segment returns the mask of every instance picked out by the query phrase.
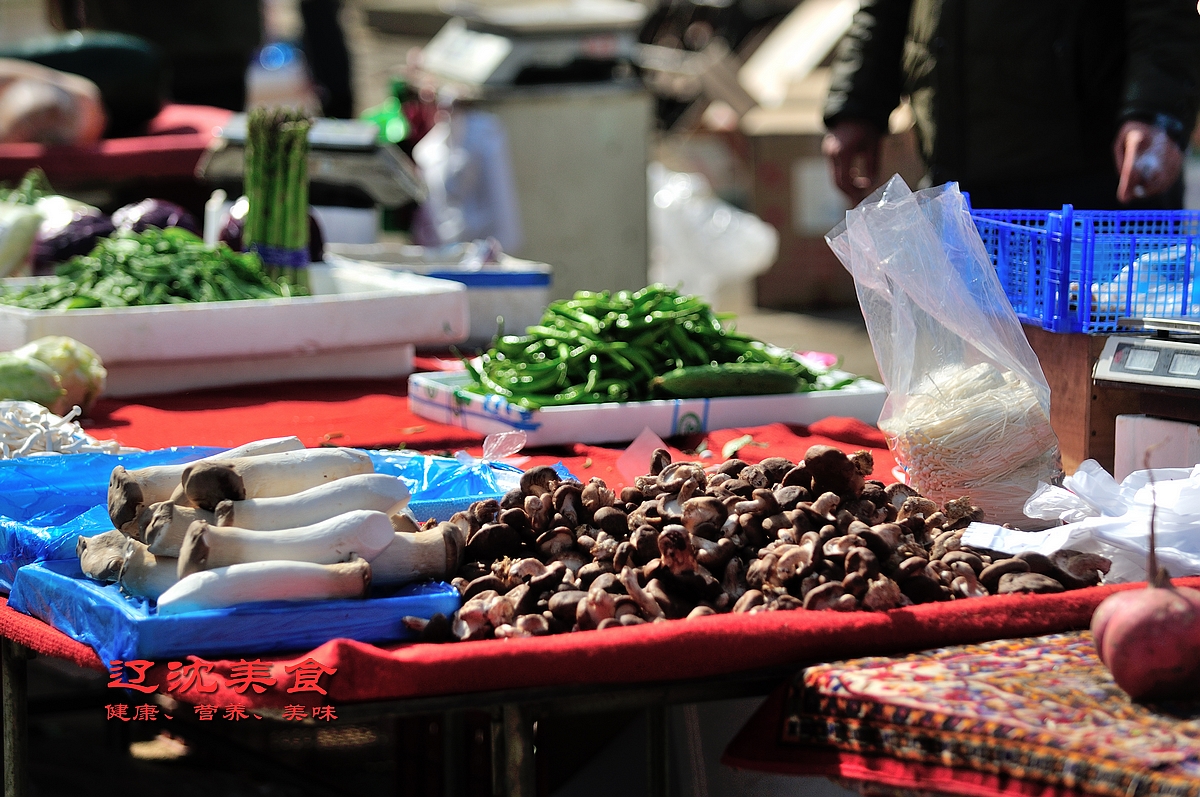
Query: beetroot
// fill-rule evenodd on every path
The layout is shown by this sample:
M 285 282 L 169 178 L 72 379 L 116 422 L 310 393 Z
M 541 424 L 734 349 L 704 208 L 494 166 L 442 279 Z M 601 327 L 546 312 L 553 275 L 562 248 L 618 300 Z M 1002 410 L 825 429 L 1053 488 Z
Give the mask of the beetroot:
M 1109 670 L 1118 686 L 1134 700 L 1180 698 L 1196 692 L 1200 675 L 1200 590 L 1173 586 L 1165 568 L 1158 568 L 1155 552 L 1154 511 L 1151 507 L 1147 589 L 1120 592 L 1106 598 L 1096 609 L 1091 619 L 1091 631 L 1099 657 Z
M 1188 588 L 1175 588 L 1166 579 L 1163 585 L 1152 584 L 1145 589 L 1120 592 L 1105 599 L 1093 615 L 1092 629 L 1100 659 L 1109 669 L 1117 685 L 1135 700 L 1148 699 L 1179 698 L 1194 691 L 1200 672 L 1200 591 Z

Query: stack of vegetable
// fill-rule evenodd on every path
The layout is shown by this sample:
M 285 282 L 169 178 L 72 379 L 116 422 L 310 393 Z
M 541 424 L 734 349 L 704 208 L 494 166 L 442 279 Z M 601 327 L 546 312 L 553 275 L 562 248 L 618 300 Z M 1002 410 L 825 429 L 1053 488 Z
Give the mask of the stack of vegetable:
M 250 602 L 364 597 L 372 583 L 391 586 L 422 580 L 449 578 L 458 568 L 465 543 L 460 528 L 448 523 L 422 532 L 404 512 L 410 494 L 400 478 L 375 472 L 367 454 L 348 448 L 305 449 L 296 437 L 258 441 L 188 465 L 158 466 L 129 471 L 118 466 L 111 475 L 107 505 L 115 530 L 79 540 L 77 550 L 84 573 L 103 581 L 118 582 L 130 594 L 156 600 L 159 614 L 172 614 Z
M 307 155 L 310 120 L 300 112 L 283 109 L 256 109 L 249 114 L 245 155 L 244 183 L 249 206 L 243 234 L 245 242 L 261 256 L 271 275 L 297 285 L 306 286 L 309 236 Z
M 539 325 L 529 327 L 523 335 L 500 335 L 477 363 L 467 363 L 479 390 L 501 396 L 526 408 L 612 401 L 636 401 L 654 398 L 699 397 L 785 393 L 841 387 L 846 381 L 829 380 L 787 351 L 740 334 L 722 324 L 733 317 L 715 313 L 698 297 L 682 295 L 659 284 L 634 292 L 577 292 L 573 299 L 551 302 Z
M 0 290 L 0 303 L 36 310 L 60 310 L 287 297 L 304 291 L 281 280 L 269 278 L 256 255 L 237 253 L 224 246 L 211 248 L 185 229 L 148 227 L 141 233 L 130 232 L 99 240 L 89 255 L 76 257 L 57 268 L 56 276 L 19 286 L 7 286 Z

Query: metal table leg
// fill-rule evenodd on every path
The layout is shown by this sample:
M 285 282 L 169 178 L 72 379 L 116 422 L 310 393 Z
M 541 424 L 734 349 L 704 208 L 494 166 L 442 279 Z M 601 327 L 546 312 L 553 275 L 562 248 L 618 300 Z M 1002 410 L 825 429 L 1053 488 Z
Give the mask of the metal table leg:
M 27 661 L 34 654 L 16 642 L 4 639 L 0 648 L 0 685 L 2 689 L 4 778 L 4 797 L 24 797 L 28 792 L 27 771 Z
M 669 793 L 669 778 L 670 758 L 668 728 L 668 706 L 660 704 L 646 708 L 647 768 L 647 797 L 666 797 Z
M 507 797 L 536 797 L 536 772 L 534 762 L 534 743 L 533 722 L 528 710 L 519 704 L 505 704 L 502 708 L 502 723 L 504 734 L 504 756 L 507 791 Z
M 442 715 L 441 725 L 443 785 L 442 794 L 446 797 L 458 797 L 466 792 L 464 774 L 466 763 L 464 752 L 465 744 L 463 714 L 455 711 L 445 711 Z

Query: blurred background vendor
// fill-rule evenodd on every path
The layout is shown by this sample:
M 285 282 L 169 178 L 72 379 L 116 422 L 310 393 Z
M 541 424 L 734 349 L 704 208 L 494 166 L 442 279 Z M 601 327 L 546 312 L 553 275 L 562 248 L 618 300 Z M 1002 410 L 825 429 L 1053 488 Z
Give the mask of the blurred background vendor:
M 957 180 L 975 207 L 1056 208 L 1068 202 L 1080 208 L 1182 208 L 1182 160 L 1200 108 L 1200 14 L 1191 0 L 865 0 L 837 51 L 825 111 L 826 136 L 823 148 L 837 186 L 856 204 L 878 184 L 879 145 L 890 115 L 904 95 L 911 104 L 920 143 L 933 185 Z

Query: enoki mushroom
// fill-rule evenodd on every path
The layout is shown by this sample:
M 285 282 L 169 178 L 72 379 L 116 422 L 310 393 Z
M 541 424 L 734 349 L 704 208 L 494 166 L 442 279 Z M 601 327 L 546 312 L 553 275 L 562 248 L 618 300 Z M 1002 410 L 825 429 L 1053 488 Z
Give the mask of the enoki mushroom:
M 33 401 L 0 401 L 0 458 L 7 459 L 47 453 L 118 453 L 121 449 L 117 441 L 99 441 L 84 432 L 75 420 L 82 412 L 77 405 L 64 417 L 59 417 Z
M 930 374 L 928 391 L 913 396 L 898 414 L 881 422 L 881 427 L 892 439 L 894 449 L 907 469 L 909 484 L 932 500 L 940 502 L 968 493 L 993 522 L 1023 522 L 1023 505 L 1040 480 L 1050 482 L 1058 471 L 1057 442 L 1047 414 L 1029 385 L 1011 372 L 1002 373 L 990 365 L 982 364 L 970 368 L 952 367 Z

